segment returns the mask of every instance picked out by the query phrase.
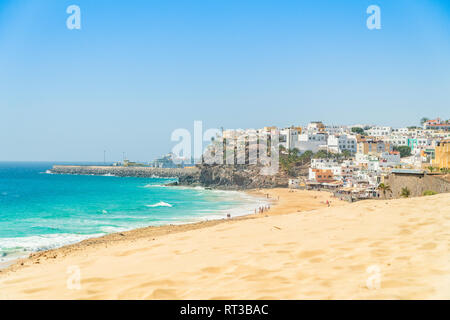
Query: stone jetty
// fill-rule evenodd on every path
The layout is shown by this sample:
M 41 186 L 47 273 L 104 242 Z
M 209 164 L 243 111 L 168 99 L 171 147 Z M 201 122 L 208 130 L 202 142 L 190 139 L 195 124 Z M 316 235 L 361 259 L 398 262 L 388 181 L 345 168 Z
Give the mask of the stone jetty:
M 54 174 L 65 174 L 88 175 L 112 175 L 120 177 L 135 177 L 150 178 L 154 177 L 169 178 L 178 178 L 184 180 L 197 180 L 200 173 L 199 169 L 195 167 L 185 168 L 164 168 L 142 167 L 133 167 L 111 166 L 80 166 L 56 165 L 49 171 Z

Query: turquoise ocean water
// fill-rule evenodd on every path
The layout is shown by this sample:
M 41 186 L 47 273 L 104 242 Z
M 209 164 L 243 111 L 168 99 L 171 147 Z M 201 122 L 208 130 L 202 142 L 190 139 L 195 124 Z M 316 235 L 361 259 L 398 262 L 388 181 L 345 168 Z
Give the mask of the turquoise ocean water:
M 36 251 L 50 249 L 115 232 L 124 231 L 142 227 L 184 223 L 223 218 L 229 213 L 234 216 L 252 213 L 264 201 L 239 192 L 206 190 L 199 188 L 169 187 L 163 185 L 175 180 L 155 178 L 127 178 L 108 176 L 54 175 L 47 172 L 54 165 L 50 163 L 0 163 L 0 263 L 4 263 Z

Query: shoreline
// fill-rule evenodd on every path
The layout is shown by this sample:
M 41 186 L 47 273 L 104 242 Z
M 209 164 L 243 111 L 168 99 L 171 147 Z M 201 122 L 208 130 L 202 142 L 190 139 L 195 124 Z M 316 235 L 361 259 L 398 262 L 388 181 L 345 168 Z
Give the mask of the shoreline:
M 306 211 L 320 207 L 319 201 L 333 197 L 330 192 L 322 191 L 303 191 L 280 188 L 273 189 L 256 189 L 244 191 L 215 189 L 212 191 L 236 192 L 244 194 L 260 200 L 266 204 L 270 202 L 270 210 L 262 213 L 254 212 L 244 214 L 230 217 L 232 219 L 222 218 L 209 219 L 193 222 L 183 222 L 154 226 L 143 227 L 121 232 L 115 232 L 97 237 L 90 238 L 77 242 L 52 249 L 33 252 L 29 253 L 28 257 L 20 257 L 13 260 L 4 262 L 0 267 L 0 276 L 11 271 L 16 271 L 23 267 L 35 264 L 40 263 L 41 259 L 55 259 L 59 256 L 63 256 L 92 247 L 107 245 L 111 243 L 116 243 L 129 241 L 133 241 L 144 238 L 151 238 L 210 227 L 226 222 L 256 219 L 270 216 L 291 213 L 292 207 L 300 206 L 301 210 L 297 208 L 296 212 Z M 297 203 L 289 205 L 285 203 L 284 198 L 278 198 L 272 197 L 273 193 L 278 197 L 279 192 L 294 193 L 299 192 L 311 197 L 315 203 L 311 204 L 307 202 L 305 204 Z M 194 187 L 180 186 L 183 188 L 196 188 Z
M 223 299 L 227 300 L 244 299 L 256 300 L 279 299 L 450 299 L 450 270 L 448 249 L 450 217 L 450 193 L 427 197 L 390 200 L 370 200 L 349 204 L 333 199 L 330 207 L 323 203 L 331 196 L 323 192 L 297 191 L 292 192 L 287 189 L 272 189 L 269 193 L 281 197 L 272 214 L 267 214 L 204 222 L 188 225 L 157 227 L 135 230 L 121 234 L 115 234 L 50 251 L 37 254 L 24 261 L 24 265 L 0 274 L 1 291 L 0 299 L 176 299 Z M 74 290 L 67 285 L 69 268 L 79 268 L 81 277 L 80 290 Z M 374 288 L 370 281 L 374 269 L 379 270 L 380 285 Z M 285 210 L 291 210 L 294 201 L 297 210 L 284 215 Z M 306 199 L 315 200 L 305 204 Z
M 152 225 L 109 233 L 94 235 L 78 241 L 61 245 L 46 249 L 35 251 L 22 252 L 24 253 L 17 252 L 12 254 L 13 258 L 5 261 L 0 261 L 0 273 L 14 267 L 33 256 L 43 254 L 64 248 L 78 245 L 91 240 L 100 239 L 118 234 L 128 234 L 135 231 L 144 230 L 151 228 L 160 228 L 169 227 L 201 224 L 205 222 L 216 221 L 220 221 L 227 218 L 221 218 L 220 213 L 218 212 L 211 215 L 203 215 L 196 218 L 181 218 L 177 221 L 158 225 Z M 235 190 L 207 189 L 203 187 L 195 186 L 172 186 L 168 184 L 161 187 L 192 189 L 198 189 L 211 191 L 236 193 L 235 199 L 244 203 L 229 209 L 224 209 L 222 211 L 237 212 L 237 215 L 231 216 L 235 219 L 253 215 L 253 204 L 258 205 L 265 205 L 270 201 L 255 192 L 251 194 L 244 191 Z M 244 199 L 243 195 L 245 195 L 250 198 Z M 215 204 L 211 201 L 211 207 Z M 226 212 L 222 215 L 226 217 Z M 164 180 L 169 178 L 160 178 Z

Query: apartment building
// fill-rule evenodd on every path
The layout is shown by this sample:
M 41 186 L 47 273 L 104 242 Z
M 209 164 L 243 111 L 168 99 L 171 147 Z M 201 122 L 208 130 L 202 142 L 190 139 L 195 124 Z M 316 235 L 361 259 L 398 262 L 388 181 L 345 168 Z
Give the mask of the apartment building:
M 405 135 L 391 135 L 391 136 L 385 139 L 385 141 L 390 143 L 393 146 L 408 146 L 408 141 L 409 137 Z
M 385 127 L 375 126 L 377 127 L 373 127 L 368 130 L 367 129 L 367 133 L 371 136 L 376 137 L 381 137 L 390 135 L 392 131 L 392 128 L 390 127 Z
M 280 138 L 279 136 L 280 145 L 284 147 L 286 150 L 290 150 L 298 147 L 299 137 L 302 133 L 302 128 L 300 127 L 289 127 L 291 128 L 287 128 L 280 130 Z
M 424 130 L 425 129 L 437 130 L 450 131 L 450 122 L 448 121 L 443 121 L 442 119 L 438 118 L 437 119 L 431 120 L 426 121 L 423 126 Z
M 325 132 L 329 134 L 330 135 L 338 135 L 342 134 L 347 133 L 349 132 L 349 128 L 347 126 L 337 125 L 325 125 Z
M 357 137 L 354 135 L 344 134 L 340 134 L 342 135 L 332 135 L 328 136 L 328 142 L 327 140 L 328 147 L 331 152 L 340 153 L 341 153 L 345 150 L 349 151 L 353 153 L 356 153 L 357 149 Z
M 389 142 L 370 140 L 364 140 L 366 141 L 362 141 L 358 142 L 357 147 L 357 153 L 364 154 L 378 154 L 384 152 L 388 152 L 392 151 L 392 147 L 390 143 Z

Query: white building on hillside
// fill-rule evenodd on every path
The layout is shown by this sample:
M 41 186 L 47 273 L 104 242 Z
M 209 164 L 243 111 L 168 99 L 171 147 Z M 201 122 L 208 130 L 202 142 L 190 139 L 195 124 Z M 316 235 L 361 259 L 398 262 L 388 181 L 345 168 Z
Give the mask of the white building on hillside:
M 310 122 L 307 127 L 306 129 L 308 133 L 321 133 L 325 132 L 325 128 L 324 124 L 320 121 L 316 121 L 314 122 Z
M 339 164 L 337 160 L 336 159 L 328 158 L 322 158 L 320 159 L 311 159 L 311 168 L 316 169 L 327 169 L 333 166 L 337 166 Z
M 401 164 L 401 160 L 400 153 L 396 151 L 391 151 L 393 152 L 382 152 L 380 155 L 380 166 L 383 167 L 393 167 L 397 166 Z
M 344 134 L 340 134 L 342 135 L 332 135 L 328 136 L 328 142 L 327 140 L 328 147 L 331 152 L 340 153 L 341 153 L 345 150 L 349 151 L 353 153 L 356 153 L 357 149 L 357 137 L 354 135 Z
M 303 134 L 299 135 L 298 140 L 298 144 L 297 142 L 296 148 L 302 153 L 309 150 L 315 153 L 322 149 L 326 149 L 327 147 L 327 134 L 323 133 L 305 133 L 307 134 Z
M 387 136 L 391 134 L 392 130 L 392 128 L 390 127 L 385 127 L 375 126 L 366 131 L 370 136 L 379 137 Z
M 280 138 L 279 136 L 280 145 L 284 147 L 286 150 L 290 150 L 298 147 L 299 137 L 302 131 L 301 128 L 297 127 L 290 127 L 292 128 L 287 128 L 280 130 Z
M 409 134 L 409 129 L 407 128 L 395 128 L 397 129 L 392 129 L 392 134 L 406 135 Z
M 347 133 L 349 132 L 349 128 L 347 126 L 337 125 L 326 125 L 325 128 L 325 132 L 329 134 L 330 135 L 338 135 L 342 134 Z
M 391 135 L 390 137 L 385 139 L 387 143 L 388 142 L 394 146 L 408 146 L 408 136 L 404 135 Z

